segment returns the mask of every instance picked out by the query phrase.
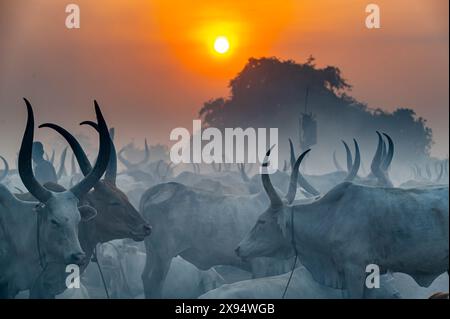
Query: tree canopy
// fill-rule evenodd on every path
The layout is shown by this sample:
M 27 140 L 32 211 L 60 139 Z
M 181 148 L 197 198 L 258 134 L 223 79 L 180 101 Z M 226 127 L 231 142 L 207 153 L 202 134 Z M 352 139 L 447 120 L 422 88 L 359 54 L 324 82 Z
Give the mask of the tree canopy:
M 291 60 L 282 61 L 274 57 L 268 58 L 251 58 L 240 73 L 229 82 L 230 96 L 212 99 L 206 102 L 199 112 L 204 125 L 222 129 L 226 127 L 279 127 L 280 148 L 284 154 L 287 148 L 287 137 L 291 138 L 298 143 L 300 114 L 305 111 L 305 95 L 308 90 L 308 101 L 307 112 L 311 112 L 316 117 L 318 125 L 318 143 L 312 148 L 317 157 L 314 161 L 317 165 L 331 166 L 332 160 L 331 154 L 336 150 L 341 151 L 340 139 L 350 141 L 353 137 L 359 141 L 366 161 L 370 161 L 371 157 L 375 151 L 377 139 L 375 132 L 377 130 L 390 134 L 395 141 L 396 149 L 395 160 L 402 162 L 416 161 L 428 156 L 432 141 L 432 130 L 426 126 L 426 120 L 417 116 L 413 109 L 399 108 L 390 113 L 379 108 L 371 108 L 350 96 L 351 86 L 343 77 L 339 68 L 332 66 L 318 68 L 315 64 L 314 58 L 310 57 L 305 63 L 297 63 Z

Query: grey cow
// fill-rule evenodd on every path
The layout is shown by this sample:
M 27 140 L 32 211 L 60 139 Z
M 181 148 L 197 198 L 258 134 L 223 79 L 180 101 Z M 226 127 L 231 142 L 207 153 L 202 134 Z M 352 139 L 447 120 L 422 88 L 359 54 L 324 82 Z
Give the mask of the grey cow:
M 264 187 L 271 201 L 270 205 L 261 215 L 252 229 L 241 242 L 236 249 L 237 254 L 244 258 L 263 256 L 290 257 L 294 252 L 293 240 L 301 262 L 309 270 L 316 281 L 333 288 L 346 289 L 349 297 L 358 298 L 364 297 L 366 272 L 366 266 L 370 264 L 378 265 L 382 274 L 388 271 L 408 273 L 422 286 L 427 286 L 437 277 L 448 269 L 449 255 L 449 236 L 448 186 L 420 189 L 403 189 L 361 186 L 346 182 L 337 186 L 317 201 L 306 205 L 293 205 L 281 199 L 271 184 L 269 175 L 263 173 L 262 178 Z

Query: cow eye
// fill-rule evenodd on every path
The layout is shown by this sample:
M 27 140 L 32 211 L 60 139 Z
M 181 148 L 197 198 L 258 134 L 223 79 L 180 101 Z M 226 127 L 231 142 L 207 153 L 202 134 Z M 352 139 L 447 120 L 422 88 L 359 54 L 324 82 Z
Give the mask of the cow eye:
M 50 221 L 53 226 L 60 226 L 60 225 L 56 220 L 52 219 L 50 220 L 52 221 Z
M 121 204 L 117 202 L 111 202 L 113 203 L 109 203 L 109 205 L 114 206 L 118 206 Z
M 264 224 L 267 222 L 264 220 L 259 220 L 258 223 L 260 224 Z

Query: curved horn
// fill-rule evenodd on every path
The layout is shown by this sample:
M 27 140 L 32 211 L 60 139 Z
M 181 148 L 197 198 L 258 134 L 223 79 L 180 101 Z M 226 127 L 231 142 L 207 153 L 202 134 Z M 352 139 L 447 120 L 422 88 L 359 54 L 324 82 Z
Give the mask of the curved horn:
M 128 169 L 131 169 L 133 166 L 133 164 L 123 157 L 122 153 L 125 151 L 126 146 L 125 146 L 121 148 L 118 153 L 118 158 L 123 165 Z
M 314 196 L 316 196 L 320 195 L 320 192 L 315 189 L 303 176 L 300 172 L 299 172 L 297 181 L 298 185 L 304 189 L 306 191 Z M 289 139 L 290 149 L 290 155 L 291 167 L 292 171 L 294 169 L 295 161 L 295 156 L 293 144 L 291 140 L 292 139 Z
M 435 181 L 436 183 L 440 182 L 443 177 L 444 173 L 444 167 L 443 163 L 438 163 L 439 165 L 439 172 L 437 172 L 437 177 Z
M 377 149 L 373 158 L 371 165 L 371 171 L 374 176 L 377 176 L 379 172 L 382 159 L 383 159 L 383 154 L 384 142 L 381 135 L 377 130 L 376 132 L 378 136 L 378 144 Z
M 91 163 L 90 162 L 84 151 L 79 143 L 73 135 L 63 128 L 55 124 L 51 123 L 45 123 L 41 125 L 40 124 L 39 128 L 50 128 L 54 130 L 64 137 L 65 140 L 67 141 L 73 152 L 71 163 L 71 175 L 75 175 L 76 171 L 75 166 L 74 155 L 76 158 L 79 166 L 84 176 L 87 176 L 92 169 Z
M 18 187 L 14 187 L 20 194 L 24 194 L 24 191 Z
M 290 204 L 294 201 L 296 194 L 297 187 L 297 183 L 299 172 L 299 168 L 302 161 L 306 154 L 312 150 L 308 148 L 308 150 L 302 153 L 297 160 L 294 165 L 293 170 L 291 174 L 289 188 L 286 197 L 287 202 Z
M 52 153 L 50 160 L 50 162 L 53 166 L 54 165 L 55 157 L 55 151 L 53 148 Z
M 425 169 L 426 169 L 426 173 L 429 180 L 431 180 L 432 176 L 431 171 L 429 165 L 430 164 L 426 164 Z
M 417 175 L 419 179 L 423 179 L 422 172 L 422 171 L 419 165 L 415 164 L 416 169 L 417 171 Z
M 19 153 L 18 166 L 19 174 L 24 185 L 31 194 L 38 200 L 42 203 L 46 203 L 52 196 L 51 192 L 43 187 L 35 178 L 32 167 L 32 162 L 31 157 L 32 151 L 32 147 L 34 135 L 34 116 L 31 104 L 26 98 L 24 98 L 27 108 L 28 117 L 25 131 L 23 137 Z
M 7 161 L 4 157 L 0 155 L 0 159 L 3 161 L 5 169 L 4 167 L 4 169 L 0 177 L 0 181 L 1 181 L 8 176 L 9 172 L 9 165 Z
M 381 164 L 381 169 L 385 171 L 387 171 L 389 168 L 391 164 L 393 158 L 394 152 L 394 144 L 392 139 L 388 134 L 384 133 L 382 134 L 387 138 L 388 142 L 388 150 L 382 163 Z
M 214 161 L 211 163 L 214 171 L 217 172 L 221 172 L 222 170 L 222 164 L 220 163 L 218 163 L 218 167 L 217 167 L 215 162 Z
M 243 163 L 239 164 L 239 163 L 237 164 L 242 180 L 245 182 L 250 182 L 250 180 L 245 170 L 245 164 Z
M 71 175 L 74 176 L 76 175 L 77 171 L 75 161 L 75 156 L 76 155 L 72 154 L 71 161 Z
M 292 170 L 294 166 L 296 161 L 295 158 L 295 153 L 293 144 L 291 139 L 289 137 L 290 154 L 290 158 L 291 170 Z
M 67 151 L 67 146 L 63 151 L 60 158 L 60 166 L 57 173 L 57 179 L 59 180 L 63 175 L 65 171 L 65 162 Z
M 336 155 L 336 151 L 334 151 L 333 154 L 333 162 L 338 172 L 339 171 L 343 171 L 342 167 L 340 165 L 337 160 Z
M 95 109 L 99 131 L 99 153 L 95 165 L 89 174 L 81 181 L 69 190 L 79 199 L 82 197 L 97 183 L 104 173 L 107 167 L 109 162 L 110 152 L 110 138 L 107 125 L 104 119 L 97 101 L 94 101 Z
M 287 171 L 287 162 L 288 161 L 284 160 L 283 168 L 282 171 L 285 172 Z
M 352 169 L 352 165 L 353 161 L 351 152 L 346 142 L 342 140 L 342 142 L 344 145 L 346 152 L 347 170 L 348 173 L 350 173 Z
M 134 165 L 139 166 L 145 164 L 149 161 L 150 157 L 149 147 L 148 146 L 147 139 L 145 139 L 145 147 L 144 151 L 145 151 L 144 159 L 136 164 Z
M 355 159 L 351 168 L 351 171 L 350 169 L 348 175 L 345 180 L 345 181 L 349 182 L 353 181 L 357 174 L 358 173 L 361 162 L 359 146 L 356 140 L 357 139 L 353 139 L 355 148 Z
M 113 184 L 114 185 L 116 185 L 117 169 L 117 158 L 116 151 L 113 140 L 114 138 L 115 132 L 114 128 L 109 129 L 110 151 L 109 162 L 105 172 L 105 180 Z M 98 124 L 92 121 L 84 121 L 79 124 L 82 125 L 88 125 L 92 127 L 100 134 L 100 130 Z
M 269 174 L 263 170 L 263 173 L 261 174 L 263 186 L 267 195 L 269 197 L 271 204 L 270 204 L 272 208 L 277 208 L 281 206 L 282 206 L 282 201 L 281 199 L 274 188 L 270 180 Z M 268 165 L 268 158 L 270 155 L 271 151 L 274 146 L 272 146 L 267 152 L 262 167 L 267 167 Z
M 173 172 L 173 162 L 168 162 L 170 163 L 166 165 L 166 172 L 164 176 L 163 174 L 163 180 L 166 180 L 168 176 L 172 174 Z
M 125 151 L 126 146 L 122 148 L 121 149 L 118 154 L 117 154 L 120 161 L 129 169 L 142 165 L 148 162 L 148 161 L 150 157 L 149 147 L 148 146 L 147 139 L 145 139 L 145 146 L 144 153 L 145 151 L 144 159 L 137 163 L 132 163 L 123 157 L 122 153 Z

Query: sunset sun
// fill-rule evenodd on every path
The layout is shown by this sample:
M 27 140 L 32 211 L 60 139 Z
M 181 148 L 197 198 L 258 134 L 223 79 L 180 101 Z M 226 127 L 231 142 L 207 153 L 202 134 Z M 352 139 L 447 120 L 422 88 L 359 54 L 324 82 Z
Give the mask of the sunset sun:
M 228 39 L 224 36 L 220 36 L 216 38 L 214 42 L 214 49 L 217 53 L 222 54 L 223 54 L 227 53 L 230 47 L 230 45 Z

